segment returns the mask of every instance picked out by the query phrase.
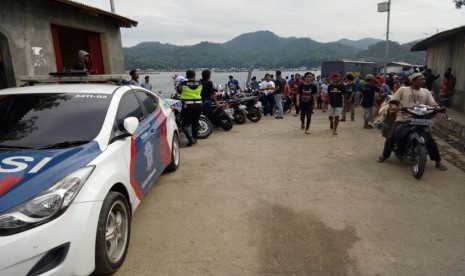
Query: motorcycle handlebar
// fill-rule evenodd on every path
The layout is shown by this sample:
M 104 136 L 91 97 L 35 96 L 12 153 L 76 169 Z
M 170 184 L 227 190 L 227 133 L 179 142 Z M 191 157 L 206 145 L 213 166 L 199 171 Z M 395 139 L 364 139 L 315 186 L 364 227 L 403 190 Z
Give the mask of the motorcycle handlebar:
M 427 110 L 434 110 L 438 112 L 445 112 L 446 110 L 446 108 L 442 106 L 430 107 L 428 105 Z M 413 110 L 415 106 L 410 106 L 412 107 L 403 107 L 399 108 L 400 111 L 404 111 Z

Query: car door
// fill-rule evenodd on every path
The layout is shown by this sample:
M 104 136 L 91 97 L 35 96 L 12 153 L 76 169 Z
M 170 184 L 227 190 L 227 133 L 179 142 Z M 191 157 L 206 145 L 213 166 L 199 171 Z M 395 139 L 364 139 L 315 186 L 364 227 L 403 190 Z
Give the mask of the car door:
M 147 146 L 147 154 L 151 153 L 153 157 L 153 161 L 155 169 L 154 173 L 149 180 L 151 185 L 165 169 L 171 161 L 171 154 L 170 145 L 168 144 L 166 118 L 167 118 L 159 106 L 159 99 L 154 95 L 146 91 L 135 91 L 135 93 L 147 115 L 144 121 L 146 121 L 154 135 L 150 138 L 152 139 L 146 143 L 150 143 L 153 147 Z
M 139 125 L 131 139 L 130 168 L 130 176 L 131 184 L 137 192 L 141 192 L 145 194 L 150 186 L 151 180 L 158 170 L 155 164 L 155 157 L 153 153 L 154 143 L 156 132 L 156 128 L 153 127 L 153 122 L 150 118 L 133 91 L 125 93 L 122 97 L 119 105 L 116 117 L 116 124 L 119 131 L 123 131 L 124 129 L 123 123 L 125 118 L 132 117 L 136 117 L 139 121 Z

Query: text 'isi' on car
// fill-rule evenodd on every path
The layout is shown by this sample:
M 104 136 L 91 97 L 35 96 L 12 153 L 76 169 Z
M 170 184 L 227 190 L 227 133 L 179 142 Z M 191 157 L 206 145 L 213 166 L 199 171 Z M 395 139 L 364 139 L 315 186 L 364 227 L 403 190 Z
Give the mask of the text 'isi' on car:
M 151 92 L 137 86 L 102 84 L 79 83 L 75 84 L 49 84 L 7 89 L 1 91 L 0 96 L 0 275 L 67 275 L 112 274 L 123 264 L 129 244 L 132 214 L 155 181 L 164 171 L 173 171 L 177 169 L 180 159 L 177 128 L 173 112 L 163 100 Z

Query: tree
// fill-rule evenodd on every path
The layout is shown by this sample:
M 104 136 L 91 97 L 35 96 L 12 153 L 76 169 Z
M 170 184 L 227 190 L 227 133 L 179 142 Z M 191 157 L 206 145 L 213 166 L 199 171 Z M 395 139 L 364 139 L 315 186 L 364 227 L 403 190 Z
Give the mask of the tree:
M 463 6 L 465 6 L 465 0 L 454 0 L 455 4 L 457 9 L 459 9 Z

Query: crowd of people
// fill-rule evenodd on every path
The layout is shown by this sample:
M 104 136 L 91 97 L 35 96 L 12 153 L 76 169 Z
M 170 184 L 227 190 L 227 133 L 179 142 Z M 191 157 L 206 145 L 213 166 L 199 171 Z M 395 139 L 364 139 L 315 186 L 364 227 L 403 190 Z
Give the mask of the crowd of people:
M 258 88 L 262 95 L 261 99 L 265 108 L 264 115 L 274 115 L 274 110 L 279 110 L 275 118 L 280 119 L 284 118 L 281 103 L 289 103 L 288 113 L 295 111 L 294 116 L 300 116 L 301 128 L 308 135 L 312 115 L 317 108 L 328 114 L 329 126 L 333 135 L 338 135 L 337 129 L 340 121 L 344 122 L 349 115 L 351 121 L 355 121 L 355 111 L 357 106 L 361 105 L 364 113 L 363 129 L 373 129 L 374 118 L 383 104 L 389 106 L 393 121 L 387 132 L 382 135 L 386 137 L 383 153 L 377 158 L 377 162 L 383 162 L 388 159 L 396 142 L 395 134 L 398 127 L 408 122 L 408 116 L 398 111 L 399 106 L 410 106 L 414 104 L 423 104 L 431 106 L 437 106 L 432 89 L 432 85 L 437 76 L 432 75 L 431 70 L 427 69 L 423 72 L 416 71 L 405 77 L 396 76 L 392 73 L 386 76 L 374 74 L 367 74 L 364 78 L 354 77 L 351 73 L 343 77 L 339 72 L 334 72 L 327 78 L 316 77 L 310 72 L 305 73 L 302 81 L 300 74 L 292 75 L 288 82 L 283 82 L 280 71 L 276 72 L 277 77 L 275 81 L 272 74 L 266 74 L 261 83 L 256 82 L 256 77 L 252 78 L 251 87 Z M 445 106 L 449 104 L 455 84 L 455 78 L 449 67 L 445 74 L 439 97 L 440 103 Z M 441 157 L 437 145 L 430 133 L 426 140 L 427 151 L 431 160 L 435 161 L 435 167 L 442 172 L 448 169 L 441 161 Z M 277 88 L 284 86 L 284 90 Z M 278 108 L 273 108 L 274 103 Z
M 328 77 L 315 76 L 312 72 L 305 73 L 303 77 L 298 73 L 283 79 L 280 71 L 276 71 L 276 78 L 271 74 L 266 74 L 260 83 L 255 76 L 251 80 L 250 89 L 260 91 L 262 104 L 264 108 L 264 116 L 276 115 L 275 119 L 284 119 L 284 108 L 288 114 L 294 112 L 293 116 L 300 116 L 301 128 L 306 134 L 310 133 L 309 129 L 312 115 L 317 109 L 328 114 L 329 125 L 333 135 L 338 135 L 339 122 L 344 122 L 350 115 L 350 120 L 354 122 L 356 107 L 362 105 L 364 113 L 364 121 L 363 128 L 371 129 L 377 109 L 388 95 L 392 94 L 400 87 L 405 85 L 402 78 L 394 78 L 390 74 L 386 80 L 382 76 L 369 74 L 362 78 L 349 74 L 342 76 L 340 72 L 334 72 Z
M 229 91 L 235 94 L 251 90 L 259 92 L 263 108 L 264 116 L 273 116 L 277 119 L 285 119 L 285 113 L 300 117 L 300 128 L 306 134 L 310 134 L 310 127 L 313 113 L 319 110 L 328 115 L 329 127 L 333 135 L 338 135 L 339 123 L 348 120 L 354 121 L 357 107 L 361 106 L 363 110 L 363 129 L 373 129 L 373 124 L 382 104 L 389 105 L 391 98 L 405 105 L 412 104 L 425 104 L 433 106 L 437 105 L 432 87 L 434 82 L 439 76 L 434 76 L 429 68 L 421 72 L 416 71 L 406 77 L 397 76 L 391 73 L 387 75 L 368 74 L 362 77 L 349 74 L 342 76 L 340 72 L 332 72 L 330 76 L 326 77 L 315 76 L 312 72 L 306 72 L 302 77 L 299 73 L 283 78 L 281 70 L 276 71 L 275 75 L 267 73 L 259 82 L 256 76 L 252 77 L 247 89 L 241 88 L 238 81 L 231 75 L 226 86 Z M 175 88 L 180 95 L 183 104 L 182 117 L 182 129 L 188 140 L 188 147 L 197 142 L 197 133 L 199 126 L 199 118 L 202 113 L 207 114 L 213 103 L 219 103 L 216 90 L 211 80 L 211 72 L 207 70 L 202 71 L 202 77 L 198 82 L 195 78 L 195 71 L 187 70 L 186 77 L 180 76 L 173 76 Z M 377 158 L 377 162 L 383 162 L 388 159 L 395 143 L 395 131 L 398 126 L 406 122 L 404 115 L 398 112 L 393 116 L 392 125 L 384 135 L 386 140 L 382 155 Z M 449 105 L 455 83 L 455 77 L 449 68 L 445 72 L 438 99 L 442 105 Z M 436 168 L 443 170 L 447 169 L 441 162 L 441 158 L 436 144 L 432 136 L 426 141 L 430 158 L 436 162 Z M 147 75 L 143 83 L 138 82 L 139 75 L 137 70 L 132 70 L 130 85 L 139 85 L 151 91 L 152 86 Z M 391 111 L 396 111 L 397 106 L 390 106 Z

